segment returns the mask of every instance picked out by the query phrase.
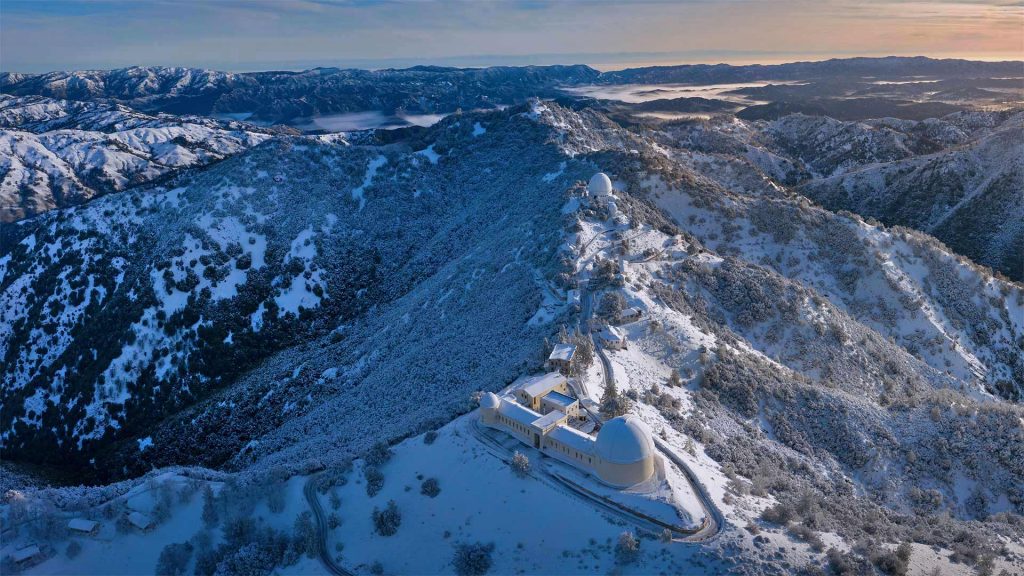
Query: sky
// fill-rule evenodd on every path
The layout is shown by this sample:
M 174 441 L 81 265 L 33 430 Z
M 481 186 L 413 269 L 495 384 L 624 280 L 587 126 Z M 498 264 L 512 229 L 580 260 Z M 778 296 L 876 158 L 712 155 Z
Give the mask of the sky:
M 1017 0 L 836 1 L 832 0 L 478 0 L 474 1 L 406 0 L 0 0 L 0 71 L 33 72 L 78 69 L 104 69 L 138 65 L 194 66 L 233 71 L 310 68 L 317 66 L 376 68 L 429 64 L 467 66 L 503 64 L 588 64 L 604 70 L 641 65 L 683 63 L 770 63 L 855 56 L 916 55 L 993 60 L 1024 60 L 1024 2 Z

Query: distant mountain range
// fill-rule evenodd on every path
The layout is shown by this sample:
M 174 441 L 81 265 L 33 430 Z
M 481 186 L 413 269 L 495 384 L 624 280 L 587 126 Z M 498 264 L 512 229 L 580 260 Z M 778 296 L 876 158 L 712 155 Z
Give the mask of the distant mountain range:
M 530 97 L 560 96 L 559 88 L 594 83 L 603 84 L 662 83 L 715 84 L 768 80 L 819 81 L 840 79 L 872 81 L 932 77 L 961 82 L 960 88 L 976 87 L 971 79 L 1013 78 L 1022 76 L 1021 63 L 892 57 L 841 59 L 773 65 L 688 65 L 639 68 L 603 73 L 584 65 L 469 68 L 422 66 L 405 69 L 368 70 L 320 68 L 297 72 L 228 73 L 202 69 L 166 67 L 135 67 L 112 70 L 53 72 L 41 74 L 0 73 L 0 92 L 19 96 L 34 95 L 73 100 L 111 99 L 142 111 L 181 114 L 247 114 L 251 120 L 273 123 L 285 123 L 312 116 L 370 110 L 415 113 L 449 113 L 459 109 L 487 109 L 521 102 Z M 826 95 L 815 85 L 816 96 Z

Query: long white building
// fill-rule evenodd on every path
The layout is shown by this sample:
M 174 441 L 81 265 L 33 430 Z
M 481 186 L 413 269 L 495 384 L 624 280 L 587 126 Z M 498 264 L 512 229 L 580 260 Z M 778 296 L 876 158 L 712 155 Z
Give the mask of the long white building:
M 632 416 L 614 418 L 603 425 L 596 438 L 590 435 L 568 426 L 569 412 L 578 409 L 578 401 L 555 389 L 562 383 L 551 374 L 529 381 L 512 395 L 501 397 L 489 392 L 482 397 L 480 403 L 480 419 L 483 424 L 507 433 L 533 448 L 594 475 L 604 483 L 620 489 L 648 480 L 655 472 L 654 447 L 650 431 L 642 421 Z M 520 398 L 538 399 L 535 405 L 547 410 L 543 414 L 516 401 Z M 558 409 L 554 402 L 545 401 L 553 394 L 569 401 L 565 410 Z M 550 384 L 551 390 L 544 390 Z

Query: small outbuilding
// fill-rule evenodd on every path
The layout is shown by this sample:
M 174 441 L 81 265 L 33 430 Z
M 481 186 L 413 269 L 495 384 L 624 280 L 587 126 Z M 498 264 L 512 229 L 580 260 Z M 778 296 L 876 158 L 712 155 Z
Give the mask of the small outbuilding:
M 43 558 L 42 552 L 37 544 L 28 544 L 14 551 L 11 555 L 12 560 L 20 568 L 25 568 L 40 562 Z
M 128 514 L 128 520 L 132 526 L 141 531 L 146 532 L 151 530 L 155 527 L 155 523 L 151 517 L 139 511 L 133 511 Z
M 69 531 L 75 534 L 93 536 L 98 533 L 100 524 L 96 521 L 82 518 L 76 518 L 68 521 L 68 527 Z
M 576 346 L 572 344 L 560 343 L 555 345 L 546 363 L 546 368 L 550 370 L 559 371 L 563 373 L 568 373 L 573 358 L 576 350 Z
M 621 350 L 627 348 L 627 342 L 625 334 L 618 328 L 608 325 L 598 335 L 598 339 L 603 347 L 613 350 Z
M 634 307 L 630 307 L 625 309 L 620 312 L 620 317 L 626 322 L 631 322 L 639 320 L 643 316 L 643 312 L 640 308 Z

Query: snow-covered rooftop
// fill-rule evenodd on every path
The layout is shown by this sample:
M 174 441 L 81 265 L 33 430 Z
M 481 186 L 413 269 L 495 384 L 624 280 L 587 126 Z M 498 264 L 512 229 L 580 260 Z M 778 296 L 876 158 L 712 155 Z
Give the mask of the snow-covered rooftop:
M 564 412 L 558 410 L 554 410 L 532 422 L 533 427 L 543 432 L 565 420 L 566 416 Z
M 625 318 L 634 317 L 638 317 L 642 315 L 642 309 L 635 307 L 631 307 L 625 309 L 621 311 L 620 315 Z
M 625 338 L 625 334 L 619 329 L 614 326 L 609 325 L 602 330 L 599 335 L 602 339 L 607 340 L 622 340 Z
M 557 426 L 546 435 L 552 439 L 581 452 L 592 454 L 594 450 L 595 443 L 593 437 L 580 431 L 567 426 Z
M 38 546 L 33 544 L 17 550 L 12 553 L 12 559 L 16 562 L 23 562 L 40 554 L 40 550 Z
M 141 529 L 148 529 L 153 523 L 152 519 L 147 515 L 137 511 L 133 511 L 128 515 L 128 519 L 134 527 Z
M 570 344 L 560 343 L 555 345 L 548 359 L 550 360 L 570 361 L 574 354 L 577 346 Z
M 71 530 L 81 532 L 90 532 L 98 526 L 98 522 L 82 518 L 74 518 L 68 522 L 68 528 Z
M 552 390 L 543 397 L 545 401 L 565 407 L 568 407 L 578 401 L 576 399 L 556 391 Z
M 535 398 L 543 395 L 566 381 L 565 376 L 557 372 L 551 372 L 540 376 L 529 379 L 520 389 L 531 398 Z
M 505 417 L 525 425 L 531 425 L 542 416 L 538 413 L 525 407 L 510 399 L 505 399 L 500 404 L 498 408 L 498 412 Z

